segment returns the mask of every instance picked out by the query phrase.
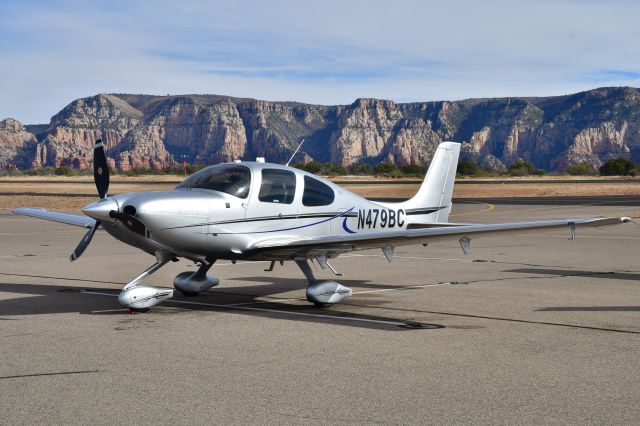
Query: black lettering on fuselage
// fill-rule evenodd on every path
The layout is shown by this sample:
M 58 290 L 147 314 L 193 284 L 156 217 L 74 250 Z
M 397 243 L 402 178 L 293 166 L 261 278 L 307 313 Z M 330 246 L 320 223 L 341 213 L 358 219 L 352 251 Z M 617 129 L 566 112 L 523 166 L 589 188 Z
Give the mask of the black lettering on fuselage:
M 373 209 L 359 209 L 358 214 L 357 229 L 397 228 L 401 228 L 404 226 L 405 222 L 404 218 L 406 214 L 403 209 L 394 210 L 390 209 L 380 209 L 377 208 Z
M 358 224 L 357 228 L 359 229 L 363 229 L 365 226 L 365 210 L 361 209 L 359 209 L 358 212 Z
M 399 209 L 397 213 L 397 223 L 398 227 L 403 227 L 405 222 L 404 221 L 403 216 L 405 215 L 405 211 L 403 209 Z

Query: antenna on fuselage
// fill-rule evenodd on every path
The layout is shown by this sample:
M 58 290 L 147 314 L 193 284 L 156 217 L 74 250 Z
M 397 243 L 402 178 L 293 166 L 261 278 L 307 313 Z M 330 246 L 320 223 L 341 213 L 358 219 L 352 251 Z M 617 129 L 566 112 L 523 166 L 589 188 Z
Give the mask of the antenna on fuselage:
M 285 165 L 285 166 L 289 166 L 290 163 L 293 159 L 299 150 L 303 143 L 304 143 L 305 139 L 302 139 L 302 140 L 292 155 L 288 161 Z

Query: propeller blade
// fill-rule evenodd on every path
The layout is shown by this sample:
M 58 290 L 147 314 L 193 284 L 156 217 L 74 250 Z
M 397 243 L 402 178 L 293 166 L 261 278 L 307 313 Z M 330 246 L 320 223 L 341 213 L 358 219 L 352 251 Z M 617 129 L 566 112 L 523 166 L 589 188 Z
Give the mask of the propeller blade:
M 91 241 L 96 230 L 97 230 L 101 223 L 100 221 L 96 221 L 94 225 L 90 228 L 78 245 L 74 251 L 70 256 L 70 261 L 72 262 L 79 258 L 85 250 Z
M 101 139 L 97 139 L 94 149 L 94 179 L 97 190 L 101 199 L 106 198 L 109 186 L 109 171 L 104 150 L 103 144 Z

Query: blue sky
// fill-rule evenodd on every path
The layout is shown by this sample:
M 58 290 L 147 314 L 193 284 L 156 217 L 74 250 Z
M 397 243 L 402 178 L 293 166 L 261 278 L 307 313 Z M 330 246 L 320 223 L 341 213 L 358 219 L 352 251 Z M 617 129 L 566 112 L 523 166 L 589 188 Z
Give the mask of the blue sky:
M 58 1 L 0 0 L 0 118 L 13 117 L 25 123 L 44 123 L 72 100 L 102 92 L 117 93 L 173 94 L 204 93 L 319 104 L 349 104 L 359 97 L 385 98 L 401 102 L 507 96 L 541 96 L 565 94 L 601 86 L 640 85 L 640 1 L 543 0 L 529 1 L 351 1 L 347 0 L 299 1 L 136 1 Z

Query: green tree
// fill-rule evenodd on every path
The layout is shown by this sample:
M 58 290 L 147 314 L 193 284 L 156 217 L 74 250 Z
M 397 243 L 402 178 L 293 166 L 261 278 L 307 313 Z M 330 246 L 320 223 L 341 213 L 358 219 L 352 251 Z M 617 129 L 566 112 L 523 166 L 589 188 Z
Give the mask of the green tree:
M 71 176 L 75 175 L 74 171 L 68 166 L 66 165 L 61 165 L 55 169 L 55 175 L 62 176 Z
M 208 166 L 205 164 L 198 163 L 196 164 L 187 164 L 187 174 L 189 175 L 194 173 Z M 181 166 L 181 173 L 183 172 L 183 168 Z
M 341 166 L 331 166 L 329 174 L 334 175 L 341 175 L 339 176 L 347 175 L 348 173 L 347 169 L 345 167 Z
M 512 176 L 525 176 L 533 174 L 535 169 L 533 165 L 529 163 L 522 160 L 516 160 L 509 168 L 509 174 Z
M 480 168 L 474 161 L 469 160 L 462 162 L 458 163 L 457 169 L 457 173 L 463 176 L 476 176 L 480 174 Z
M 302 170 L 309 172 L 309 173 L 318 174 L 323 171 L 324 168 L 324 164 L 316 161 L 310 161 L 312 162 L 298 164 L 296 167 Z
M 425 171 L 424 167 L 420 165 L 411 163 L 413 164 L 408 164 L 400 167 L 401 172 L 406 175 L 416 175 L 420 176 L 424 175 Z
M 373 168 L 371 165 L 367 164 L 360 164 L 356 165 L 353 165 L 349 167 L 349 171 L 351 174 L 358 175 L 373 175 Z
M 594 174 L 594 169 L 593 165 L 587 162 L 576 163 L 572 164 L 567 167 L 566 171 L 569 175 L 576 176 L 585 176 Z
M 600 175 L 605 176 L 622 176 L 635 175 L 636 173 L 637 166 L 635 162 L 621 157 L 619 158 L 609 160 L 602 165 L 599 169 Z
M 384 162 L 386 163 L 381 163 L 377 164 L 374 168 L 374 173 L 377 175 L 387 175 L 397 171 L 397 167 L 392 163 Z
M 140 176 L 150 174 L 150 170 L 140 166 L 137 166 L 133 168 L 128 170 L 125 174 L 125 175 L 130 177 L 135 176 Z

